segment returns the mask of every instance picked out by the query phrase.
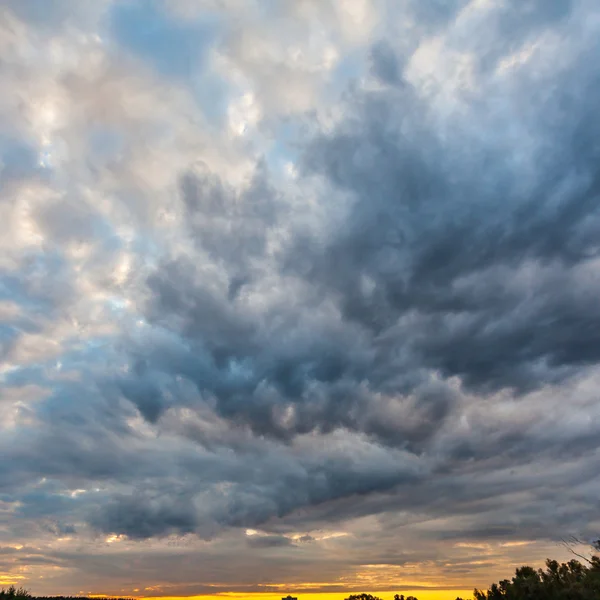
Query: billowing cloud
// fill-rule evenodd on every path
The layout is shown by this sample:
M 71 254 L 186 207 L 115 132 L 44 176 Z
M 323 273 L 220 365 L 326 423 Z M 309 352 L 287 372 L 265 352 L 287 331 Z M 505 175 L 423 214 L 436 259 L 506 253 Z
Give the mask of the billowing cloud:
M 26 583 L 37 592 L 179 595 L 226 591 L 403 589 L 483 587 L 518 561 L 542 561 L 566 535 L 597 536 L 600 346 L 598 212 L 598 9 L 591 0 L 549 3 L 330 0 L 326 2 L 151 1 L 44 3 L 0 2 L 0 81 L 5 92 L 0 103 L 0 521 L 0 581 Z

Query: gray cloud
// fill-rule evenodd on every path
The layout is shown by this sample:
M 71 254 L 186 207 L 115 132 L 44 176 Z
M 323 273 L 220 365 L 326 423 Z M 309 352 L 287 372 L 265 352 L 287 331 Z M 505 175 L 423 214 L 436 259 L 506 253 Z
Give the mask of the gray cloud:
M 176 501 L 171 493 L 167 499 L 158 500 L 148 499 L 136 494 L 132 496 L 116 497 L 96 515 L 91 518 L 91 524 L 100 531 L 107 533 L 117 532 L 133 539 L 143 539 L 155 536 L 159 536 L 174 532 L 184 534 L 193 532 L 197 526 L 196 518 L 189 510 L 185 501 Z
M 357 197 L 347 224 L 331 241 L 323 257 L 311 255 L 311 240 L 304 241 L 305 262 L 294 267 L 338 294 L 345 317 L 409 348 L 408 354 L 414 361 L 405 368 L 423 366 L 461 377 L 464 383 L 482 388 L 530 388 L 572 372 L 566 368 L 595 363 L 596 311 L 592 305 L 570 291 L 582 281 L 581 274 L 594 269 L 595 241 L 585 233 L 598 228 L 595 173 L 596 149 L 593 143 L 573 149 L 580 134 L 579 116 L 592 127 L 588 94 L 594 95 L 584 72 L 574 88 L 571 72 L 563 72 L 559 90 L 543 103 L 545 114 L 557 114 L 558 106 L 576 103 L 577 120 L 567 115 L 550 129 L 534 120 L 520 122 L 523 136 L 532 137 L 537 147 L 521 164 L 506 165 L 502 139 L 497 147 L 486 139 L 478 141 L 457 129 L 447 141 L 438 140 L 414 91 L 356 94 L 349 106 L 359 116 L 312 143 L 307 155 L 307 169 L 323 175 Z M 541 93 L 532 79 L 511 96 L 502 99 L 507 112 L 498 118 L 516 117 L 517 94 L 527 98 Z M 484 114 L 495 114 L 485 103 L 498 103 L 498 96 L 479 91 Z M 537 170 L 535 183 L 521 189 L 527 169 Z M 588 279 L 584 285 L 591 292 L 596 284 Z M 594 46 L 584 49 L 589 57 L 597 50 Z M 489 173 L 477 180 L 472 173 Z M 486 117 L 477 125 L 485 128 Z
M 265 536 L 250 536 L 248 539 L 248 545 L 252 548 L 275 548 L 288 547 L 293 545 L 291 540 L 284 536 L 269 535 Z
M 563 534 L 597 534 L 599 408 L 598 215 L 597 37 L 594 2 L 528 2 L 518 6 L 460 2 L 365 3 L 361 21 L 342 1 L 291 5 L 254 17 L 234 44 L 233 4 L 222 3 L 205 23 L 193 5 L 114 8 L 110 2 L 65 14 L 63 2 L 49 2 L 41 19 L 35 2 L 3 3 L 0 42 L 7 50 L 0 77 L 9 93 L 0 108 L 1 212 L 0 351 L 0 521 L 0 570 L 33 578 L 51 574 L 46 590 L 98 588 L 109 577 L 129 594 L 145 579 L 150 595 L 267 589 L 274 581 L 259 565 L 268 556 L 282 582 L 358 590 L 384 564 L 387 581 L 405 581 L 407 572 L 436 585 L 485 584 L 479 552 L 492 572 L 529 553 L 541 560 Z M 207 100 L 198 89 L 220 71 L 222 97 L 214 129 L 206 129 Z M 323 37 L 306 42 L 303 31 L 322 22 Z M 161 55 L 161 43 L 176 36 L 178 44 Z M 321 101 L 344 91 L 340 100 L 326 108 Z M 51 39 L 52 53 L 33 50 Z M 404 36 L 390 29 L 411 23 Z

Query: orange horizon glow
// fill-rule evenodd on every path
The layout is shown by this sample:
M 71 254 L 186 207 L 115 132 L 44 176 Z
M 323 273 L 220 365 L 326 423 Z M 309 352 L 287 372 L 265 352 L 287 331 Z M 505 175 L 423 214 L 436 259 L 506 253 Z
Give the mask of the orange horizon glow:
M 210 595 L 202 595 L 182 597 L 175 596 L 153 597 L 153 600 L 195 600 L 213 600 L 217 598 L 226 598 L 230 600 L 280 600 L 288 594 L 302 600 L 342 600 L 352 594 L 364 593 L 355 591 L 344 592 L 296 593 L 291 591 L 278 593 L 256 592 L 247 593 L 239 592 L 223 592 Z M 422 589 L 406 590 L 399 590 L 379 592 L 365 591 L 384 600 L 392 600 L 396 592 L 405 596 L 415 596 L 420 600 L 454 600 L 459 597 L 469 600 L 473 597 L 473 588 L 468 589 L 446 589 L 426 590 Z M 149 597 L 139 596 L 140 600 Z
M 218 592 L 214 594 L 209 594 L 185 596 L 159 596 L 129 595 L 125 597 L 137 600 L 215 600 L 215 598 L 223 598 L 229 600 L 280 600 L 288 594 L 301 600 L 342 600 L 352 594 L 368 593 L 385 600 L 393 600 L 395 594 L 404 594 L 404 596 L 415 596 L 420 600 L 454 600 L 458 597 L 469 600 L 473 597 L 473 588 L 465 589 L 450 588 L 444 589 L 404 589 L 389 591 L 372 591 L 360 592 L 356 591 L 338 592 L 315 592 L 309 593 L 295 592 L 292 587 L 278 593 L 264 592 Z M 86 594 L 87 598 L 114 598 L 118 596 L 113 594 Z

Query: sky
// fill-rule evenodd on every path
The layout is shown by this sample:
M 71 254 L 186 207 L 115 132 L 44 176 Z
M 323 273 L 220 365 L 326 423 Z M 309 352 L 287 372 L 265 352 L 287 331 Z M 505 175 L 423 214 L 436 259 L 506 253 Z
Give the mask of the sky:
M 16 583 L 38 594 L 103 594 L 164 597 L 222 594 L 232 598 L 341 597 L 351 591 L 380 593 L 386 600 L 408 589 L 424 600 L 451 598 L 510 575 L 516 566 L 569 556 L 560 540 L 574 535 L 587 542 L 600 536 L 600 142 L 600 3 L 587 0 L 0 0 L 0 586 Z

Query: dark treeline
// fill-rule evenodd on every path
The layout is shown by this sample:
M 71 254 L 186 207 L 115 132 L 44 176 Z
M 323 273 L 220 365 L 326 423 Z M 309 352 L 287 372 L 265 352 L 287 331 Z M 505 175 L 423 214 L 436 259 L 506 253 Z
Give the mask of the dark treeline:
M 600 557 L 593 556 L 586 565 L 576 560 L 572 560 L 566 563 L 559 563 L 553 560 L 547 560 L 546 569 L 537 569 L 527 566 L 516 568 L 515 577 L 492 584 L 487 591 L 474 590 L 473 600 L 600 600 Z M 350 595 L 346 600 L 382 600 L 376 596 L 368 594 Z M 419 600 L 411 595 L 407 599 L 402 595 L 395 594 L 394 600 Z
M 584 562 L 574 559 L 564 563 L 548 559 L 545 569 L 535 569 L 529 566 L 523 566 L 516 569 L 514 577 L 492 584 L 487 591 L 474 589 L 473 600 L 600 600 L 600 557 L 594 555 L 589 558 L 577 555 Z M 84 597 L 66 596 L 41 597 L 32 595 L 27 589 L 12 587 L 0 590 L 0 600 L 91 600 Z M 376 596 L 364 593 L 349 596 L 344 600 L 382 600 Z M 393 600 L 419 600 L 415 597 L 396 594 Z M 600 541 L 593 544 L 595 550 L 600 552 Z M 107 600 L 133 600 L 130 598 L 112 598 Z
M 473 600 L 600 600 L 600 557 L 594 555 L 589 558 L 577 554 L 582 561 L 574 559 L 562 564 L 555 560 L 546 560 L 546 569 L 535 569 L 529 566 L 523 566 L 516 569 L 514 577 L 492 584 L 487 591 L 475 589 L 473 595 Z M 350 595 L 346 600 L 382 600 L 376 596 L 368 594 Z M 407 599 L 402 595 L 396 594 L 393 600 L 419 600 L 411 595 Z M 594 550 L 600 552 L 600 540 L 593 544 Z M 464 600 L 459 597 L 455 600 Z
M 11 586 L 6 589 L 0 589 L 0 600 L 96 600 L 98 599 L 93 599 L 83 596 L 34 596 L 26 588 Z M 136 600 L 133 598 L 113 598 L 106 597 L 101 600 Z

